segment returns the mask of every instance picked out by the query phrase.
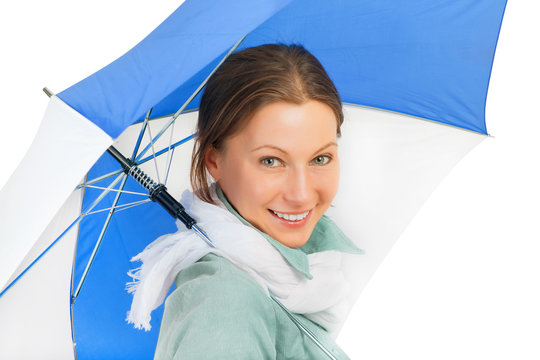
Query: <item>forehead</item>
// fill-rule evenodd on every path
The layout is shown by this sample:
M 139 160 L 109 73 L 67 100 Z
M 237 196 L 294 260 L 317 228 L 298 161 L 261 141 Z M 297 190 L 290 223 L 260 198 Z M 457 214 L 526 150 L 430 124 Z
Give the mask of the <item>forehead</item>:
M 284 102 L 277 102 L 264 106 L 255 113 L 244 128 L 238 134 L 231 138 L 232 142 L 240 142 L 245 146 L 252 147 L 259 146 L 265 143 L 287 149 L 293 150 L 304 149 L 308 151 L 313 147 L 317 148 L 322 143 L 326 143 L 337 140 L 337 120 L 335 114 L 329 106 L 318 101 L 311 100 L 300 104 L 296 104 Z

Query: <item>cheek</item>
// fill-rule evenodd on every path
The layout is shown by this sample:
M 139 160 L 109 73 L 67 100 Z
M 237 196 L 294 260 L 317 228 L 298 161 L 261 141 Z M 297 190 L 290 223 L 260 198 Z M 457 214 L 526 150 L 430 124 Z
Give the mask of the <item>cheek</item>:
M 335 164 L 336 169 L 334 170 L 334 174 L 332 179 L 332 183 L 331 186 L 333 191 L 332 194 L 332 199 L 336 194 L 338 189 L 340 174 L 340 164 L 338 159 L 336 159 Z
M 265 207 L 280 193 L 283 186 L 283 178 L 284 177 L 266 173 L 258 169 L 252 168 L 246 170 L 245 176 L 247 200 L 252 206 Z
M 330 204 L 333 200 L 337 192 L 339 183 L 339 161 L 330 168 L 320 171 L 314 175 L 314 177 L 321 201 L 324 203 Z
M 275 194 L 276 190 L 280 188 L 279 181 L 277 178 L 263 173 L 247 160 L 243 159 L 242 160 L 231 162 L 220 183 L 220 185 L 235 207 L 243 214 L 251 213 L 254 208 L 259 207 L 269 202 Z

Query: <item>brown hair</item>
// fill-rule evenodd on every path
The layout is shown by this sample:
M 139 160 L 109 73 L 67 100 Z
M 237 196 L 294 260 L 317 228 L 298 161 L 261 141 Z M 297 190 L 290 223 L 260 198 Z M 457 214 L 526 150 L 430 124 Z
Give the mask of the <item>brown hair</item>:
M 327 105 L 334 111 L 337 122 L 337 135 L 340 136 L 340 127 L 343 122 L 342 104 L 338 92 L 320 62 L 301 45 L 268 44 L 242 50 L 231 55 L 209 79 L 200 102 L 197 130 L 192 158 L 190 178 L 194 193 L 203 201 L 214 203 L 210 195 L 208 174 L 205 163 L 205 155 L 209 148 L 213 147 L 218 151 L 222 150 L 226 139 L 242 130 L 255 112 L 264 106 L 279 101 L 301 104 L 309 100 L 319 101 Z

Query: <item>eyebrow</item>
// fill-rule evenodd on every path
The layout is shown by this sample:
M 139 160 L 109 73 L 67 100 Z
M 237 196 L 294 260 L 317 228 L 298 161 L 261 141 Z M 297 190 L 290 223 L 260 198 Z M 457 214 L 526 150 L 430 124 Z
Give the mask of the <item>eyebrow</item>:
M 274 149 L 281 152 L 285 154 L 287 154 L 288 153 L 284 150 L 276 146 L 267 144 L 268 145 L 263 145 L 256 148 L 250 151 L 253 152 L 263 148 L 269 148 Z M 333 146 L 337 146 L 337 143 L 333 141 L 330 141 L 330 142 L 326 144 L 314 152 L 314 155 L 327 148 L 333 145 Z

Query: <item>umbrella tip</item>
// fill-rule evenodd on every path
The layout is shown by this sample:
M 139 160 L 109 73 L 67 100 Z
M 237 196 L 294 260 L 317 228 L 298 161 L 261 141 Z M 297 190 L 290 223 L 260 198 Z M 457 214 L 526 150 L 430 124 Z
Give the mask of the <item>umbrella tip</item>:
M 47 87 L 44 87 L 43 90 L 48 97 L 52 97 L 54 94 L 54 93 L 50 91 Z

